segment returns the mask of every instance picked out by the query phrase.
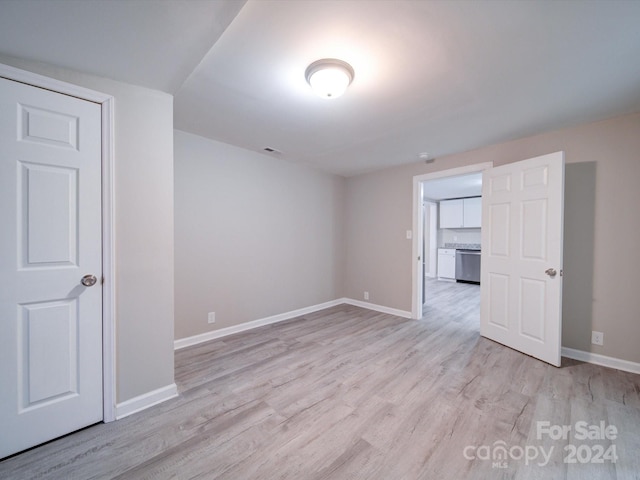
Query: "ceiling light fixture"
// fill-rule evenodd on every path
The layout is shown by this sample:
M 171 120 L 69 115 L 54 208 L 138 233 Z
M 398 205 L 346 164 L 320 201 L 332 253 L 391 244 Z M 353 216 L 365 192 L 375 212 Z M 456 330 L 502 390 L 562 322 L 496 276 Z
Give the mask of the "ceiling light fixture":
M 305 72 L 305 76 L 307 81 L 315 93 L 324 98 L 336 98 L 343 94 L 354 78 L 354 69 L 347 63 L 338 59 L 322 59 L 314 62 L 308 66 Z

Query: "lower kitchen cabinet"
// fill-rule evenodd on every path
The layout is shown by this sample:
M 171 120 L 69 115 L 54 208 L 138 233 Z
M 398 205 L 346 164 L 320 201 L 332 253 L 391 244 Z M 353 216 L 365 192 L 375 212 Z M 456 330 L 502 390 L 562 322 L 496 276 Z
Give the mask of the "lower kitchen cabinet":
M 438 259 L 437 274 L 439 279 L 455 280 L 456 249 L 450 249 L 438 248 Z

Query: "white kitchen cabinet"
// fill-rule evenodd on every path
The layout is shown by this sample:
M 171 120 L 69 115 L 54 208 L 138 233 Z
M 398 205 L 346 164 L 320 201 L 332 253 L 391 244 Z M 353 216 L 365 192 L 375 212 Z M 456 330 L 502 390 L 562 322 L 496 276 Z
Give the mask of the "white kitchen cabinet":
M 455 276 L 456 250 L 454 249 L 450 249 L 438 248 L 438 263 L 437 274 L 439 279 L 454 280 Z
M 440 210 L 440 215 L 439 222 L 440 228 L 462 228 L 464 219 L 463 212 L 463 199 L 456 199 L 454 200 L 443 200 L 439 202 Z
M 464 228 L 481 228 L 482 199 L 481 197 L 463 198 L 463 224 Z
M 440 228 L 448 228 L 452 229 L 459 228 L 481 228 L 481 197 L 472 197 L 472 198 L 445 200 L 440 201 Z

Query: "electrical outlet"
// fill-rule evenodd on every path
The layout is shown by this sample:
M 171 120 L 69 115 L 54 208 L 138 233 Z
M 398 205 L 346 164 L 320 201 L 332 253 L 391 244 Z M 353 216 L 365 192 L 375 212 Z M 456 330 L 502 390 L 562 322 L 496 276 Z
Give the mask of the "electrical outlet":
M 412 230 L 406 230 L 406 239 L 412 239 Z
M 604 336 L 603 332 L 593 331 L 592 332 L 592 344 L 602 346 L 603 344 Z
M 364 300 L 369 300 L 369 293 L 370 292 L 366 291 L 364 293 Z
M 208 323 L 211 324 L 215 323 L 216 319 L 215 318 L 215 312 L 209 312 L 208 315 Z

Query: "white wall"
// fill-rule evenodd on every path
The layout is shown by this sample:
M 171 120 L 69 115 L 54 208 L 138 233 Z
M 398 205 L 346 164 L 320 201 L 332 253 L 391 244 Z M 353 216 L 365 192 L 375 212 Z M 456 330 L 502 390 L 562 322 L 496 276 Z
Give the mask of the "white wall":
M 172 96 L 164 93 L 47 65 L 0 56 L 0 62 L 115 96 L 115 204 L 116 332 L 117 402 L 120 403 L 174 383 L 173 329 L 173 126 L 173 109 Z
M 344 247 L 343 230 L 344 178 L 315 171 L 305 167 L 180 131 L 175 131 L 175 243 L 176 275 L 175 294 L 176 340 L 330 301 L 342 297 Z M 207 313 L 216 312 L 216 324 L 207 324 Z
M 405 231 L 412 228 L 412 176 L 490 161 L 500 165 L 561 150 L 566 153 L 564 270 L 563 295 L 563 346 L 640 363 L 640 335 L 638 281 L 640 261 L 640 250 L 637 245 L 640 234 L 640 187 L 640 113 L 638 113 L 504 143 L 438 159 L 428 166 L 423 163 L 388 169 L 347 179 L 346 230 L 347 265 L 345 289 L 345 296 L 361 299 L 363 290 L 369 291 L 373 303 L 403 310 L 411 310 L 412 256 L 411 242 L 405 239 Z M 595 346 L 590 343 L 591 330 L 604 331 L 604 347 Z

